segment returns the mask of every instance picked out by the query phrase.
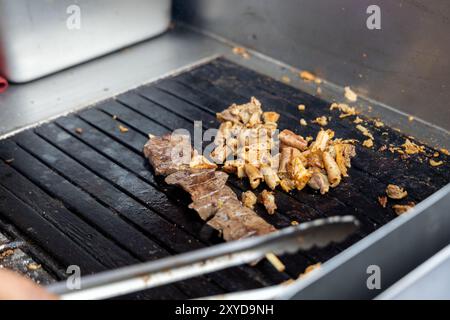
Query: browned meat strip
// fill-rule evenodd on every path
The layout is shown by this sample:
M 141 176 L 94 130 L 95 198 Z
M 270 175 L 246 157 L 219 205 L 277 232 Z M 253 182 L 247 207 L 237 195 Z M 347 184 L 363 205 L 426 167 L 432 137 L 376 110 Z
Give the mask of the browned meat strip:
M 229 200 L 225 205 L 220 208 L 212 219 L 208 221 L 208 225 L 221 232 L 223 237 L 227 241 L 231 241 L 249 237 L 251 236 L 267 234 L 276 230 L 273 226 L 269 224 L 252 210 L 243 206 L 241 202 L 237 200 Z
M 228 176 L 225 172 L 217 171 L 213 169 L 192 170 L 178 171 L 165 178 L 166 183 L 173 185 L 177 185 L 181 187 L 190 194 L 193 201 L 199 200 L 215 193 L 225 186 Z
M 144 145 L 144 154 L 149 160 L 157 175 L 167 175 L 180 170 L 188 170 L 191 158 L 192 150 L 189 137 L 180 135 L 168 134 L 161 137 L 154 136 Z
M 189 205 L 189 208 L 196 210 L 199 215 L 203 220 L 207 220 L 214 216 L 219 209 L 223 206 L 226 206 L 229 200 L 233 199 L 234 200 L 238 200 L 236 195 L 231 188 L 226 186 L 214 193 L 209 196 L 205 197 L 195 201 Z

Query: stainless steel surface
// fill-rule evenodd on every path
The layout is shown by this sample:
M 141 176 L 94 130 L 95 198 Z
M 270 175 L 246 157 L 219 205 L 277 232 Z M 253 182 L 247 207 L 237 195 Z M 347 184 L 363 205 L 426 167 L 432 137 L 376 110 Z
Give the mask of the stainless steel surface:
M 118 296 L 179 281 L 231 267 L 261 260 L 269 253 L 280 255 L 288 253 L 294 253 L 300 250 L 308 250 L 313 247 L 323 247 L 333 242 L 341 242 L 359 228 L 359 223 L 353 216 L 343 216 L 316 220 L 287 228 L 264 236 L 249 238 L 222 244 L 207 248 L 170 257 L 153 262 L 145 263 L 86 277 L 81 280 L 81 290 L 69 290 L 65 282 L 49 286 L 48 289 L 52 292 L 59 295 L 62 300 L 83 299 L 104 299 Z
M 450 2 L 443 0 L 341 0 L 337 1 L 323 0 L 286 0 L 282 1 L 264 0 L 175 0 L 175 5 L 178 18 L 197 27 L 234 41 L 298 68 L 314 71 L 322 77 L 341 86 L 351 85 L 359 93 L 450 130 L 450 114 L 448 104 L 450 100 L 450 60 L 448 54 L 450 50 Z M 381 30 L 369 30 L 366 26 L 366 21 L 369 16 L 366 12 L 369 5 L 378 5 L 381 10 Z
M 413 299 L 426 300 L 430 299 L 435 300 L 450 300 L 450 244 L 442 250 L 424 263 L 408 274 L 376 298 L 382 300 L 409 300 Z
M 131 0 L 127 1 L 113 0 L 79 1 L 63 0 L 54 1 L 46 0 L 0 0 L 0 73 L 13 82 L 22 82 L 29 81 L 93 58 L 159 34 L 168 28 L 170 21 L 171 0 Z
M 371 234 L 329 261 L 308 278 L 286 289 L 282 298 L 299 299 L 373 299 L 405 275 L 450 243 L 450 216 L 447 211 L 450 206 L 450 185 L 448 185 L 415 207 L 410 213 L 404 214 Z M 370 275 L 366 269 L 372 265 L 378 266 L 380 270 L 381 289 L 369 289 L 367 282 Z

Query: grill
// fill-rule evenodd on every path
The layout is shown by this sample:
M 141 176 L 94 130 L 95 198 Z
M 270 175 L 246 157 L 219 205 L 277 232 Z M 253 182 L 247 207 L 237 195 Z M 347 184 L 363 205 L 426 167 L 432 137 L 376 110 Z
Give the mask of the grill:
M 195 68 L 127 92 L 76 113 L 68 115 L 0 141 L 0 228 L 0 232 L 27 244 L 23 249 L 56 280 L 65 279 L 67 266 L 76 264 L 85 275 L 211 246 L 221 242 L 220 237 L 188 208 L 190 198 L 177 188 L 168 187 L 160 177 L 156 177 L 141 152 L 149 133 L 159 135 L 183 127 L 193 133 L 195 124 L 205 129 L 219 127 L 214 114 L 234 103 L 244 103 L 253 95 L 262 102 L 264 110 L 280 112 L 279 128 L 288 128 L 305 136 L 316 134 L 320 127 L 310 122 L 321 115 L 333 116 L 328 127 L 336 131 L 336 137 L 364 139 L 350 119 L 339 119 L 329 108 L 330 103 L 219 57 Z M 289 226 L 292 221 L 302 222 L 334 215 L 354 215 L 361 223 L 360 231 L 343 243 L 280 258 L 286 266 L 286 272 L 279 273 L 266 260 L 253 267 L 247 266 L 233 268 L 129 296 L 135 299 L 176 299 L 200 297 L 269 286 L 297 277 L 309 265 L 328 260 L 397 216 L 390 206 L 383 208 L 376 202 L 388 183 L 403 185 L 408 191 L 410 200 L 418 203 L 450 182 L 448 157 L 443 166 L 433 167 L 414 155 L 406 159 L 388 151 L 376 152 L 382 145 L 402 145 L 406 136 L 390 127 L 375 127 L 370 121 L 365 125 L 375 137 L 373 150 L 359 146 L 348 175 L 338 187 L 323 196 L 306 189 L 288 194 L 276 190 L 278 212 L 270 217 L 261 206 L 256 208 L 257 213 L 278 228 Z M 238 194 L 251 188 L 246 182 L 230 176 L 229 184 Z M 300 103 L 308 108 L 301 114 L 297 108 Z M 307 120 L 308 126 L 300 127 L 299 118 Z M 428 147 L 425 152 L 431 154 L 436 151 Z

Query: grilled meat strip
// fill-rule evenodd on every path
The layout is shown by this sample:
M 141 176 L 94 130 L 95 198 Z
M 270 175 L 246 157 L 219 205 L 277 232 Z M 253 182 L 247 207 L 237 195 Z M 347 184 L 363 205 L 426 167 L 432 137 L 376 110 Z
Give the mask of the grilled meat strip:
M 192 203 L 188 206 L 197 211 L 200 217 L 221 233 L 226 241 L 236 240 L 255 235 L 262 235 L 277 230 L 269 224 L 252 210 L 243 206 L 232 189 L 225 185 L 229 176 L 224 172 L 213 169 L 201 169 L 191 168 L 189 160 L 186 162 L 185 155 L 192 156 L 192 150 L 189 140 L 184 137 L 166 135 L 162 137 L 151 137 L 144 147 L 144 153 L 158 175 L 167 175 L 165 181 L 169 184 L 179 186 L 191 195 Z
M 181 187 L 190 194 L 193 201 L 189 206 L 191 208 L 197 211 L 200 216 L 203 220 L 207 220 L 212 217 L 227 200 L 232 199 L 237 200 L 236 194 L 228 187 L 225 184 L 228 178 L 226 173 L 210 169 L 202 170 L 186 170 L 176 172 L 170 175 L 165 179 L 166 183 L 173 185 L 177 185 Z
M 213 218 L 208 221 L 208 225 L 221 232 L 224 239 L 228 241 L 236 240 L 257 235 L 262 235 L 276 231 L 276 229 L 259 216 L 252 210 L 250 208 L 244 207 L 240 201 L 236 199 L 231 199 L 224 204 L 216 213 Z
M 144 147 L 144 154 L 146 158 L 148 158 L 157 175 L 167 175 L 176 172 L 176 171 L 189 169 L 189 165 L 192 153 L 192 148 L 190 142 L 190 138 L 187 136 L 171 134 L 167 134 L 161 137 L 155 136 L 151 137 Z

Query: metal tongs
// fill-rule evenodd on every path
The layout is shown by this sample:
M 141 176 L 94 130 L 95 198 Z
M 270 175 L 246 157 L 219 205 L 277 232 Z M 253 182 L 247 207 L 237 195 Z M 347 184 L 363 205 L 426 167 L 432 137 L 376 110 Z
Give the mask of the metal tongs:
M 139 264 L 93 275 L 82 277 L 80 289 L 70 290 L 64 281 L 46 287 L 49 291 L 60 296 L 64 300 L 105 299 L 119 296 L 187 279 L 227 268 L 261 260 L 268 254 L 282 255 L 287 253 L 292 254 L 300 250 L 308 250 L 314 246 L 323 247 L 333 242 L 341 242 L 359 228 L 359 222 L 352 216 L 337 216 L 313 221 L 289 227 L 267 235 L 239 240 L 214 246 L 161 259 L 156 261 Z

